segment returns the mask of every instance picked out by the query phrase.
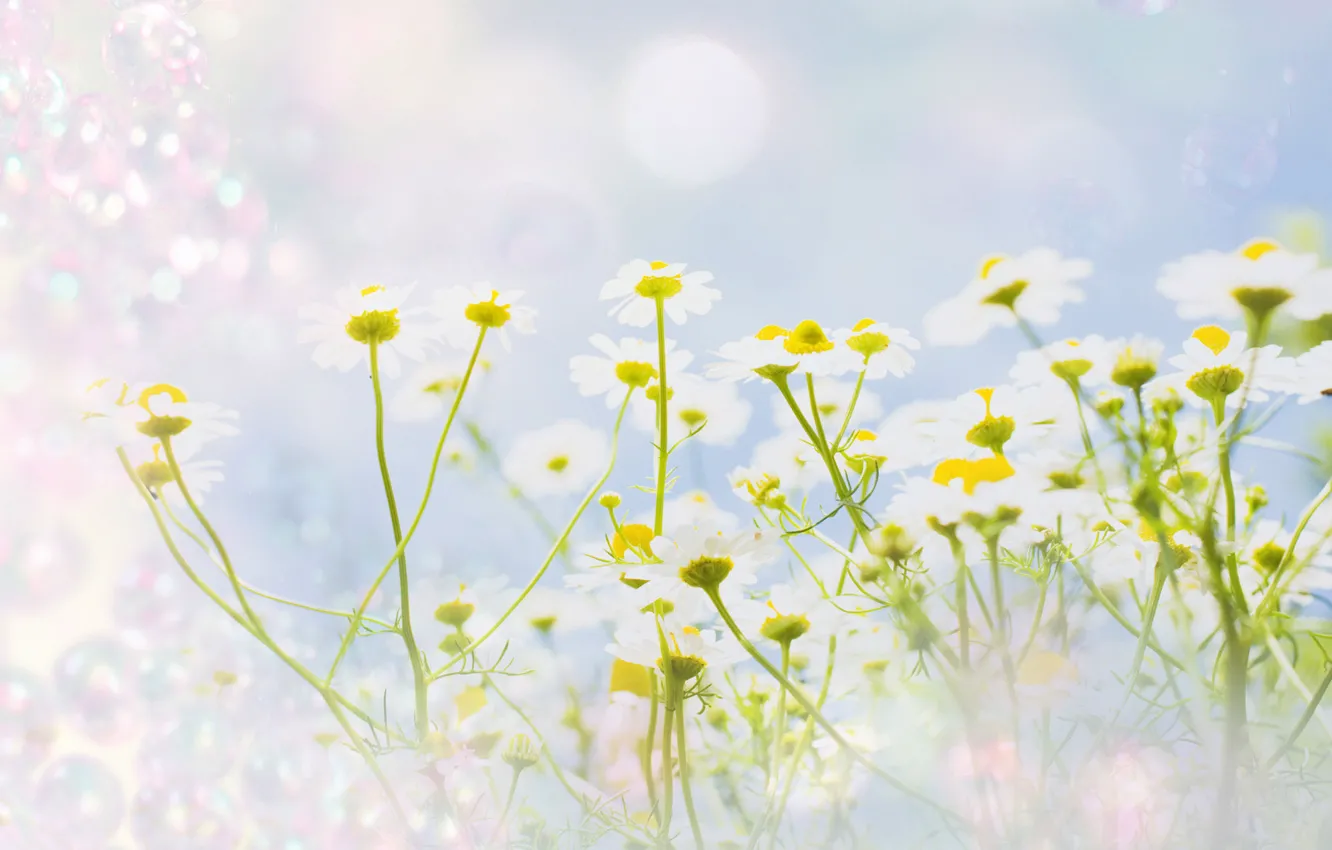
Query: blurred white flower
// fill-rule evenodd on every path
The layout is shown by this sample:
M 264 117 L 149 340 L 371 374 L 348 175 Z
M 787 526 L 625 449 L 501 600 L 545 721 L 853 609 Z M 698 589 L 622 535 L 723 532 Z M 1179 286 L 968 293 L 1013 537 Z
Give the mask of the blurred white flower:
M 1332 397 L 1332 341 L 1325 341 L 1297 358 L 1295 369 L 1292 376 L 1292 393 L 1297 394 L 1302 405 L 1318 399 Z
M 924 322 L 928 341 L 938 345 L 968 345 L 980 341 L 992 328 L 1015 326 L 1019 317 L 1035 325 L 1048 325 L 1057 322 L 1064 304 L 1081 302 L 1085 296 L 1075 282 L 1091 275 L 1092 265 L 1086 260 L 1065 259 L 1051 249 L 1037 249 L 1015 258 L 1000 256 L 988 258 L 983 262 L 978 276 L 965 286 L 959 294 L 934 307 L 926 314 Z
M 774 325 L 766 326 L 753 336 L 723 344 L 717 353 L 721 360 L 710 365 L 707 370 L 708 377 L 728 381 L 746 381 L 760 376 L 771 380 L 774 376 L 806 373 L 816 376 L 831 377 L 866 368 L 865 357 L 831 338 L 819 322 L 806 319 L 789 329 Z
M 610 454 L 609 443 L 604 432 L 590 427 L 579 421 L 565 419 L 545 428 L 530 432 L 518 438 L 503 461 L 502 468 L 505 478 L 530 497 L 564 495 L 578 491 L 592 483 L 606 466 Z
M 610 312 L 622 324 L 634 327 L 643 327 L 653 324 L 656 318 L 656 301 L 661 297 L 665 316 L 678 325 L 685 324 L 689 314 L 702 315 L 709 312 L 713 303 L 722 297 L 719 291 L 706 285 L 714 279 L 710 272 L 698 271 L 685 273 L 686 264 L 636 259 L 622 266 L 615 277 L 603 285 L 600 295 L 600 300 L 617 300 Z
M 757 474 L 779 479 L 782 492 L 809 491 L 825 481 L 828 474 L 827 469 L 817 450 L 806 440 L 803 434 L 788 432 L 759 442 L 755 447 L 748 469 L 748 477 L 752 479 Z
M 687 434 L 699 429 L 695 439 L 706 445 L 731 445 L 747 428 L 752 408 L 741 396 L 735 384 L 708 380 L 686 373 L 668 377 L 670 396 L 668 414 L 671 434 Z M 634 425 L 647 433 L 655 433 L 657 426 L 657 407 L 654 400 L 641 395 L 633 404 Z
M 498 332 L 503 347 L 507 350 L 511 349 L 510 330 L 524 335 L 535 333 L 535 308 L 516 304 L 524 296 L 522 291 L 494 289 L 489 283 L 479 283 L 469 287 L 456 285 L 436 293 L 430 309 L 440 323 L 439 329 L 445 340 L 454 347 L 469 349 L 474 345 L 479 329 Z
M 190 402 L 182 390 L 170 384 L 156 384 L 142 388 L 130 404 L 115 404 L 107 412 L 113 437 L 120 445 L 128 445 L 145 440 L 155 441 L 164 436 L 170 437 L 172 451 L 181 463 L 196 454 L 203 445 L 217 437 L 235 435 L 240 431 L 232 422 L 238 418 L 237 413 L 210 402 Z
M 1255 349 L 1247 348 L 1247 334 L 1241 332 L 1231 333 L 1217 326 L 1205 326 L 1196 329 L 1183 345 L 1183 353 L 1170 358 L 1169 363 L 1180 371 L 1162 376 L 1155 380 L 1197 403 L 1211 404 L 1214 400 L 1224 399 L 1227 406 L 1237 407 L 1243 402 L 1265 401 L 1269 392 L 1283 393 L 1290 389 L 1295 372 L 1295 360 L 1281 355 L 1280 346 L 1270 345 Z
M 728 533 L 711 526 L 687 526 L 671 530 L 670 537 L 658 537 L 651 542 L 651 550 L 660 562 L 631 566 L 625 571 L 629 577 L 648 580 L 640 592 L 650 601 L 654 598 L 673 600 L 691 590 L 725 582 L 731 585 L 754 583 L 759 568 L 771 561 L 776 553 L 773 536 L 756 530 Z
M 1046 345 L 1039 349 L 1020 351 L 1008 375 L 1016 387 L 1048 384 L 1052 382 L 1064 383 L 1075 378 L 1081 387 L 1099 387 L 1109 382 L 1113 361 L 1113 348 L 1101 336 L 1092 335 L 1081 339 L 1071 338 Z
M 466 362 L 454 361 L 426 362 L 420 366 L 402 383 L 390 405 L 390 416 L 400 421 L 420 421 L 433 418 L 445 411 L 460 387 L 466 368 Z M 469 380 L 469 387 L 474 388 L 480 375 L 489 365 L 479 361 Z
M 1241 319 L 1248 310 L 1263 320 L 1280 308 L 1296 319 L 1311 320 L 1332 311 L 1332 271 L 1318 271 L 1318 256 L 1290 252 L 1274 241 L 1263 239 L 1251 242 L 1237 251 L 1228 253 L 1210 251 L 1189 256 L 1167 265 L 1158 280 L 1157 289 L 1161 294 L 1175 302 L 1178 316 L 1185 319 Z
M 889 374 L 899 378 L 904 377 L 914 368 L 915 360 L 909 352 L 920 349 L 920 343 L 905 329 L 865 319 L 850 328 L 834 331 L 833 336 L 837 343 L 859 356 L 860 360 L 854 371 L 864 371 L 866 379 L 877 380 Z
M 335 367 L 345 372 L 362 362 L 368 362 L 369 342 L 376 342 L 381 372 L 387 377 L 396 377 L 400 371 L 399 356 L 414 360 L 423 360 L 431 343 L 437 339 L 440 329 L 436 323 L 425 318 L 425 310 L 421 308 L 404 309 L 403 305 L 416 287 L 412 285 L 401 287 L 368 286 L 363 288 L 349 287 L 340 289 L 334 294 L 335 305 L 313 304 L 301 308 L 300 317 L 310 323 L 301 329 L 298 339 L 301 343 L 316 342 L 312 359 L 322 368 Z
M 593 355 L 576 355 L 569 361 L 571 377 L 582 396 L 605 396 L 606 407 L 615 408 L 622 402 L 627 391 L 633 388 L 645 388 L 657 381 L 659 360 L 656 343 L 632 338 L 623 338 L 617 343 L 604 335 L 598 334 L 590 338 L 589 342 L 606 356 L 600 357 Z M 675 341 L 666 340 L 667 382 L 672 393 L 677 391 L 677 376 L 693 361 L 693 355 L 685 351 L 675 351 Z M 655 411 L 655 402 L 647 401 L 648 405 Z

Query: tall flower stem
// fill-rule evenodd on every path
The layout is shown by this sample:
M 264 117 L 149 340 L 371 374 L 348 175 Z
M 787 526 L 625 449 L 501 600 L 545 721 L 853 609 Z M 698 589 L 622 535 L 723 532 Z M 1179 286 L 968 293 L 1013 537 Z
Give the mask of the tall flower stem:
M 357 634 L 361 623 L 379 587 L 411 540 L 424 514 L 430 498 L 444 446 L 476 366 L 486 334 L 486 328 L 481 327 L 476 342 L 440 434 L 429 471 L 424 492 L 415 517 L 392 554 L 363 597 L 345 634 L 324 683 L 331 683 L 343 658 Z
M 663 847 L 670 848 L 669 834 L 673 813 L 674 771 L 672 761 L 672 740 L 677 709 L 675 703 L 678 698 L 676 691 L 677 686 L 666 670 L 665 697 L 662 728 L 662 797 L 663 803 L 659 831 L 659 840 Z
M 1281 560 L 1270 579 L 1268 589 L 1256 610 L 1259 615 L 1270 612 L 1279 602 L 1281 584 L 1286 572 L 1295 559 L 1296 547 L 1306 528 L 1316 512 L 1332 495 L 1332 479 L 1329 479 L 1322 489 L 1302 513 Z
M 647 731 L 644 740 L 642 762 L 649 803 L 649 809 L 655 816 L 658 800 L 655 778 L 652 763 L 652 756 L 655 749 L 655 735 L 658 718 L 658 688 L 656 676 L 649 671 L 650 675 L 649 684 L 649 714 Z
M 669 450 L 668 431 L 668 394 L 664 298 L 660 295 L 655 298 L 658 363 L 657 403 L 658 423 L 658 449 L 653 534 L 660 536 L 663 531 L 664 505 L 667 485 Z
M 959 661 L 962 669 L 967 670 L 970 666 L 970 622 L 967 589 L 969 571 L 963 546 L 955 533 L 947 538 L 956 563 L 955 592 L 955 605 L 958 621 Z
M 782 741 L 787 723 L 787 701 L 786 690 L 783 688 L 778 695 L 773 736 L 773 742 L 767 792 L 770 797 L 775 793 L 779 777 L 779 768 L 781 763 L 782 747 Z M 781 645 L 781 671 L 784 676 L 789 677 L 790 661 L 790 640 L 782 640 Z
M 410 587 L 407 562 L 401 524 L 387 460 L 384 436 L 384 408 L 378 360 L 378 341 L 372 338 L 369 342 L 369 364 L 374 396 L 375 416 L 375 439 L 377 456 L 392 526 L 397 554 L 401 615 L 401 635 L 407 650 L 412 671 L 415 700 L 415 724 L 418 737 L 423 739 L 429 730 L 428 696 L 421 654 L 416 644 L 411 618 Z
M 676 722 L 677 744 L 681 790 L 681 795 L 684 802 L 694 841 L 694 845 L 697 850 L 704 850 L 704 842 L 701 828 L 694 804 L 690 782 L 687 755 L 687 745 L 684 710 L 676 710 Z

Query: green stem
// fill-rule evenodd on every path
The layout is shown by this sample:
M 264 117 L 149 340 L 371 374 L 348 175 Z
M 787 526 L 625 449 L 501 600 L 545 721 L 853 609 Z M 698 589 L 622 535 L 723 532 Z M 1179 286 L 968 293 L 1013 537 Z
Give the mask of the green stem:
M 1077 559 L 1070 561 L 1074 566 L 1083 582 L 1094 598 L 1114 619 L 1134 637 L 1141 637 L 1143 632 L 1132 624 L 1114 604 L 1094 580 L 1088 571 Z M 1152 649 L 1163 661 L 1181 671 L 1187 672 L 1188 668 L 1160 646 L 1158 642 L 1149 635 L 1146 639 L 1146 645 Z
M 786 719 L 787 709 L 785 688 L 779 691 L 774 725 L 772 753 L 767 786 L 767 794 L 770 798 L 776 793 L 782 750 L 782 741 L 787 723 Z M 783 675 L 789 677 L 790 658 L 790 640 L 780 641 L 781 647 L 781 671 Z
M 1236 604 L 1243 613 L 1248 614 L 1248 604 L 1240 580 L 1238 570 L 1238 557 L 1234 550 L 1237 519 L 1236 497 L 1231 469 L 1230 446 L 1230 435 L 1225 429 L 1219 432 L 1219 472 L 1225 496 L 1226 538 L 1229 552 L 1226 559 L 1230 590 Z M 1224 417 L 1224 399 L 1213 403 L 1216 425 L 1220 427 Z
M 837 434 L 833 442 L 832 446 L 834 450 L 841 445 L 841 441 L 847 430 L 859 398 L 865 378 L 865 371 L 862 369 L 858 374 L 852 395 L 842 422 Z
M 1031 627 L 1017 658 L 1016 664 L 1020 669 L 1033 646 L 1041 625 L 1051 577 L 1047 572 L 1040 585 L 1037 603 Z
M 824 462 L 836 490 L 839 502 L 846 505 L 851 519 L 861 539 L 868 540 L 870 531 L 858 509 L 850 507 L 851 496 L 838 468 L 835 459 L 828 450 L 826 444 L 799 406 L 790 389 L 787 376 L 777 376 L 772 380 L 793 412 L 812 445 L 819 453 Z M 811 382 L 811 397 L 813 391 Z
M 801 736 L 793 753 L 785 781 L 775 809 L 769 821 L 766 811 L 760 822 L 765 825 L 771 823 L 768 842 L 769 850 L 774 847 L 781 822 L 800 764 L 812 741 L 815 720 L 810 716 L 806 720 Z M 830 688 L 835 662 L 837 640 L 835 635 L 829 639 L 828 658 L 821 687 L 815 704 L 820 711 L 826 701 Z M 758 832 L 750 842 L 750 849 L 756 844 Z
M 375 756 L 366 745 L 364 741 L 351 726 L 338 702 L 325 690 L 321 690 L 321 694 L 336 720 L 381 787 L 404 830 L 410 835 L 411 831 L 410 822 L 397 796 L 391 783 L 379 765 Z
M 512 805 L 519 779 L 521 771 L 514 768 L 504 804 L 498 820 L 495 832 L 495 838 L 504 835 L 506 832 L 507 817 Z
M 1296 547 L 1305 529 L 1317 511 L 1332 495 L 1332 479 L 1330 479 L 1302 514 L 1280 562 L 1274 571 L 1269 583 L 1269 589 L 1256 610 L 1259 615 L 1269 613 L 1279 602 L 1279 589 L 1283 573 L 1294 559 Z
M 557 555 L 564 547 L 568 538 L 583 514 L 604 485 L 613 471 L 618 453 L 618 436 L 632 393 L 631 389 L 626 394 L 619 408 L 612 433 L 610 457 L 605 471 L 587 492 L 563 530 L 548 552 L 542 563 L 517 597 L 488 630 L 447 662 L 432 676 L 432 681 L 443 676 L 445 672 L 473 653 L 486 641 L 497 632 L 537 585 Z
M 689 820 L 695 848 L 701 850 L 705 847 L 701 828 L 694 804 L 691 788 L 689 782 L 689 774 L 687 758 L 687 745 L 684 712 L 680 709 L 676 714 L 677 745 L 681 788 L 681 793 Z
M 1307 702 L 1317 704 L 1314 696 L 1295 669 L 1290 659 L 1285 653 L 1276 637 L 1269 633 L 1266 638 L 1266 644 L 1282 673 Z M 1332 724 L 1324 714 L 1319 712 L 1317 716 L 1321 724 L 1330 736 L 1332 734 Z
M 660 536 L 663 532 L 664 504 L 667 484 L 669 448 L 668 433 L 668 399 L 667 368 L 664 299 L 660 295 L 655 299 L 658 360 L 657 406 L 658 416 L 658 456 L 654 516 L 654 534 Z
M 662 727 L 662 764 L 663 806 L 661 822 L 659 826 L 659 841 L 663 847 L 669 848 L 671 844 L 669 834 L 673 813 L 674 772 L 672 761 L 672 739 L 676 709 L 674 703 L 677 698 L 676 686 L 667 673 L 666 688 L 666 698 L 664 706 L 664 717 Z
M 360 624 L 379 587 L 410 542 L 426 510 L 433 488 L 444 446 L 476 366 L 487 329 L 481 327 L 476 342 L 440 434 L 430 467 L 424 492 L 415 517 L 392 554 L 363 597 L 342 640 L 334 660 L 325 679 L 325 683 L 331 683 L 341 662 L 358 632 Z
M 369 362 L 374 398 L 376 452 L 396 547 L 398 551 L 398 569 L 402 627 L 400 631 L 411 665 L 414 689 L 416 731 L 419 738 L 424 738 L 429 729 L 428 697 L 421 655 L 416 643 L 411 620 L 410 588 L 405 546 L 401 545 L 403 535 L 386 455 L 384 432 L 384 408 L 378 361 L 378 342 L 373 337 L 369 342 Z
M 649 810 L 655 816 L 658 800 L 654 774 L 651 757 L 655 749 L 655 736 L 658 717 L 658 695 L 657 678 L 654 672 L 649 670 L 650 679 L 649 698 L 649 713 L 648 726 L 643 748 L 642 761 L 649 802 Z
M 1014 732 L 1014 744 L 1020 741 L 1020 719 L 1016 672 L 1011 651 L 1009 629 L 999 556 L 999 539 L 997 535 L 991 537 L 986 541 L 991 573 L 992 592 L 995 606 L 995 621 L 994 626 L 995 642 L 998 646 L 1013 714 Z
M 703 588 L 726 625 L 733 635 L 751 657 L 790 694 L 801 707 L 838 745 L 844 752 L 870 772 L 903 794 L 926 804 L 946 818 L 960 824 L 965 823 L 959 815 L 925 795 L 911 788 L 883 770 L 856 749 L 851 744 L 805 695 L 764 656 L 741 631 L 723 602 L 717 587 Z
M 1160 554 L 1155 565 L 1153 582 L 1143 614 L 1143 624 L 1138 638 L 1126 683 L 1126 690 L 1115 716 L 1117 720 L 1135 689 L 1153 627 L 1159 604 L 1170 570 L 1167 553 L 1169 549 L 1164 535 L 1159 535 L 1160 545 Z
M 964 548 L 954 533 L 948 538 L 950 546 L 956 562 L 955 591 L 955 607 L 958 620 L 959 642 L 959 659 L 963 670 L 970 670 L 970 621 L 967 589 L 968 583 L 968 568 Z
M 1293 745 L 1316 714 L 1319 704 L 1332 684 L 1332 664 L 1327 670 L 1318 688 L 1310 698 L 1305 709 L 1296 725 L 1281 745 L 1272 755 L 1266 764 L 1266 769 L 1270 771 Z
M 241 605 L 245 615 L 260 633 L 264 633 L 264 626 L 256 613 L 252 610 L 221 538 L 198 506 L 190 492 L 176 458 L 170 436 L 163 436 L 160 441 L 170 470 L 187 505 L 210 539 L 221 560 L 224 571 Z

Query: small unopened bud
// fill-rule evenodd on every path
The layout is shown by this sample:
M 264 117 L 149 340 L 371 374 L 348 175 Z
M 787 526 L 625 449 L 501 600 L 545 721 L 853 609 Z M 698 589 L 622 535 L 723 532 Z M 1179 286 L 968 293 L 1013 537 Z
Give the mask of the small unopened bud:
M 618 507 L 622 504 L 622 499 L 619 493 L 612 491 L 605 491 L 599 497 L 598 501 L 601 507 L 609 509 L 613 509 Z
M 1099 415 L 1106 418 L 1112 418 L 1116 416 L 1121 412 L 1124 405 L 1124 400 L 1122 396 L 1111 393 L 1101 392 L 1096 398 L 1094 407 Z
M 510 741 L 508 747 L 502 756 L 502 760 L 512 768 L 515 772 L 519 772 L 538 763 L 539 757 L 530 739 L 524 734 L 517 734 Z
M 764 637 L 780 644 L 788 644 L 802 636 L 810 630 L 810 621 L 804 615 L 788 614 L 780 614 L 775 613 L 763 621 L 760 627 L 760 634 Z
M 438 606 L 434 614 L 435 619 L 443 624 L 457 628 L 463 626 L 471 617 L 475 610 L 475 605 L 458 599 L 453 601 L 444 603 Z

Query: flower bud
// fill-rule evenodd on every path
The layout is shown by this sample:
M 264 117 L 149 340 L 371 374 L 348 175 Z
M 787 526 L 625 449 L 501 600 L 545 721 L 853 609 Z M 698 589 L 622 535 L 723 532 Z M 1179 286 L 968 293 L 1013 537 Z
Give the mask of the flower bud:
M 510 741 L 508 747 L 501 757 L 503 761 L 511 767 L 516 773 L 536 764 L 540 758 L 529 737 L 524 734 L 517 734 Z
M 613 509 L 618 507 L 622 504 L 622 499 L 619 493 L 612 491 L 605 491 L 599 497 L 598 501 L 601 507 L 608 509 Z

